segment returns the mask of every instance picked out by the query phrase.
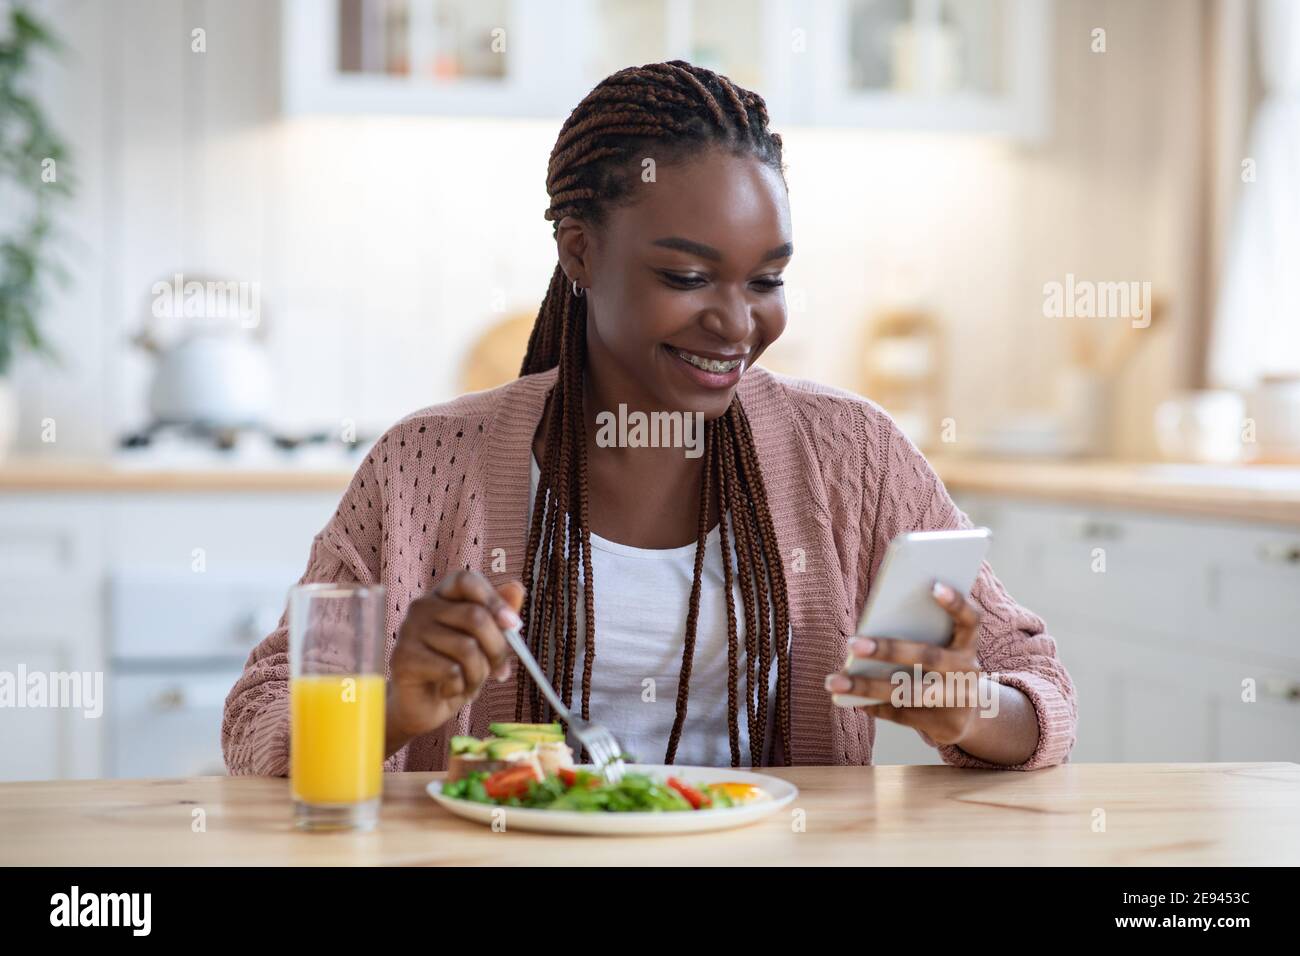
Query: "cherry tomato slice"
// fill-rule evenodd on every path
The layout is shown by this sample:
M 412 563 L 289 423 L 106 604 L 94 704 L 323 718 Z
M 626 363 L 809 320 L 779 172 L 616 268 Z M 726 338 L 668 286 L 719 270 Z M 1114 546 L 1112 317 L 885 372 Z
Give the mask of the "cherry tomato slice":
M 676 777 L 669 777 L 667 781 L 668 786 L 679 792 L 691 805 L 693 809 L 698 810 L 711 804 L 711 798 L 696 788 L 692 787 Z
M 536 779 L 532 768 L 527 765 L 502 769 L 484 780 L 485 792 L 494 799 L 505 799 L 511 797 L 524 797 L 528 792 L 530 784 Z

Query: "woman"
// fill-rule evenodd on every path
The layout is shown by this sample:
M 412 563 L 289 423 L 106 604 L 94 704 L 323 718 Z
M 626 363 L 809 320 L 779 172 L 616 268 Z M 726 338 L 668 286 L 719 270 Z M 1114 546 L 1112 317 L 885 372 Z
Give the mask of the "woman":
M 788 321 L 780 277 L 793 252 L 780 136 L 770 131 L 762 98 L 705 69 L 673 61 L 620 71 L 599 84 L 569 116 L 551 155 L 547 184 L 558 260 L 517 381 L 413 413 L 380 437 L 353 479 L 335 515 L 314 541 L 303 581 L 382 583 L 388 588 L 387 770 L 442 769 L 451 734 L 486 735 L 489 722 L 549 720 L 542 696 L 510 658 L 502 630 L 516 625 L 574 708 L 611 728 L 629 752 L 645 762 L 745 765 L 870 763 L 876 717 L 911 726 L 952 765 L 1031 769 L 1062 762 L 1073 745 L 1076 716 L 1073 686 L 1040 619 L 1012 601 L 985 563 L 969 602 L 950 592 L 935 595 L 956 623 L 952 646 L 940 650 L 887 638 L 850 640 L 888 541 L 907 531 L 970 527 L 926 461 L 879 407 L 855 395 L 776 375 L 754 365 Z M 287 640 L 283 623 L 256 648 L 226 703 L 222 744 L 230 772 L 284 775 L 288 769 Z M 944 698 L 935 706 L 836 707 L 833 690 L 889 698 L 889 685 L 840 674 L 851 645 L 854 653 L 945 674 L 976 673 L 997 702 L 997 717 L 979 718 L 975 701 Z M 665 411 L 679 429 L 667 446 L 608 426 Z

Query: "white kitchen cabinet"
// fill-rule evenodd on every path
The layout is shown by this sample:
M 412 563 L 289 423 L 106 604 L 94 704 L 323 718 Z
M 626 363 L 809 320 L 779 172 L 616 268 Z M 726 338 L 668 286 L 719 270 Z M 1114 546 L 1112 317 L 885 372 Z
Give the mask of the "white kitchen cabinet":
M 0 708 L 0 780 L 113 776 L 174 776 L 221 769 L 219 731 L 225 695 L 239 674 L 250 649 L 278 624 L 288 588 L 302 576 L 312 539 L 332 515 L 343 489 L 336 492 L 119 492 L 13 493 L 0 496 L 0 671 L 46 674 L 76 672 L 99 676 L 103 715 L 93 719 L 78 707 Z
M 1204 638 L 1213 645 L 1249 650 L 1271 658 L 1290 660 L 1300 657 L 1300 529 L 1287 531 L 1276 529 L 1246 532 L 1235 529 L 1224 535 L 1224 551 L 1210 566 L 1206 583 L 1207 618 L 1204 623 Z
M 1049 121 L 1050 76 L 1048 54 L 1052 15 L 1048 0 L 816 0 L 806 6 L 796 6 L 795 20 L 808 23 L 808 52 L 799 62 L 795 80 L 799 122 L 815 125 L 995 134 L 1031 141 L 1045 136 Z
M 77 670 L 77 687 L 87 678 L 86 690 L 94 696 L 81 696 L 69 707 L 55 706 L 52 700 L 41 706 L 7 706 L 0 711 L 0 780 L 53 779 L 67 777 L 98 776 L 106 710 L 95 713 L 96 705 L 103 708 L 108 691 L 101 667 L 94 667 L 93 651 L 83 650 L 79 631 L 65 615 L 61 621 L 48 614 L 35 624 L 30 617 L 22 621 L 8 619 L 0 635 L 0 670 L 14 676 L 15 681 L 30 675 L 69 674 Z M 19 685 L 16 690 L 23 693 L 26 686 Z M 0 592 L 0 600 L 10 596 Z
M 102 628 L 97 606 L 100 596 L 101 520 L 96 508 L 54 496 L 30 496 L 19 502 L 0 500 L 0 669 L 17 682 L 21 675 L 48 683 L 50 675 L 77 675 L 79 700 L 68 700 L 72 706 L 6 707 L 0 710 L 0 780 L 98 776 L 106 716 L 93 714 L 97 678 L 101 709 L 108 689 L 103 678 Z M 14 690 L 25 695 L 26 687 L 16 686 Z
M 1073 682 L 1077 701 L 1088 701 L 1088 706 L 1079 708 L 1076 741 L 1070 760 L 1084 762 L 1111 762 L 1119 759 L 1124 743 L 1115 715 L 1119 710 L 1123 685 L 1115 679 L 1111 663 L 1098 653 L 1083 653 L 1078 650 L 1081 643 L 1073 640 L 1061 640 L 1057 637 L 1057 651 Z M 1055 636 L 1066 623 L 1052 618 L 1047 621 L 1050 632 Z
M 1047 59 L 1052 0 L 556 0 L 546 3 L 505 0 L 285 0 L 281 32 L 283 103 L 286 113 L 397 113 L 564 118 L 602 78 L 624 67 L 681 58 L 723 74 L 763 95 L 775 124 L 967 132 L 1035 140 L 1047 131 L 1050 84 Z
M 1111 679 L 1116 681 L 1119 697 L 1117 714 L 1121 723 L 1121 749 L 1116 758 L 1135 762 L 1194 762 L 1214 759 L 1214 728 L 1216 716 L 1212 698 L 1204 694 L 1189 693 L 1175 668 L 1121 670 L 1117 668 L 1111 672 Z M 1277 753 L 1272 759 L 1281 760 L 1295 755 Z
M 225 771 L 220 736 L 224 700 L 242 670 L 240 663 L 198 671 L 159 673 L 123 669 L 113 674 L 115 709 L 108 746 L 107 775 L 126 778 L 167 776 L 224 775 Z
M 1280 759 L 1296 760 L 1297 710 L 1300 706 L 1293 698 L 1270 698 L 1266 696 L 1252 705 L 1229 698 L 1218 703 L 1215 725 L 1217 738 L 1215 751 L 1234 761 L 1274 761 Z
M 1296 665 L 1269 665 L 1250 654 L 1204 651 L 1189 641 L 1183 650 L 1166 648 L 1129 634 L 1141 628 L 1140 618 L 1128 629 L 1102 628 L 1061 612 L 1047 619 L 1062 658 L 1075 681 L 1080 711 L 1079 741 L 1076 760 L 1248 760 L 1251 753 L 1269 752 L 1272 760 L 1294 760 L 1300 756 L 1300 682 L 1295 681 Z M 1242 700 L 1243 682 L 1249 680 L 1256 686 L 1256 700 Z
M 369 0 L 284 0 L 281 28 L 283 109 L 288 113 L 429 113 L 442 115 L 517 116 L 555 115 L 562 98 L 571 98 L 569 109 L 581 98 L 579 72 L 563 27 L 576 5 L 572 0 L 544 4 L 519 0 L 418 0 L 382 4 Z
M 564 118 L 601 78 L 626 66 L 682 58 L 724 73 L 771 96 L 773 113 L 780 116 L 789 87 L 791 57 L 783 15 L 789 6 L 779 0 L 554 0 L 546 3 L 507 0 L 286 0 L 282 19 L 283 105 L 287 113 L 384 113 Z
M 986 495 L 956 497 L 971 519 L 994 529 L 991 564 L 1017 601 L 1043 616 L 1076 686 L 1079 709 L 1078 741 L 1072 759 L 1091 761 L 1181 761 L 1300 760 L 1300 529 L 1241 522 L 1205 520 Z M 887 729 L 877 747 L 878 763 L 905 762 L 918 752 L 897 728 Z M 1255 700 L 1242 700 L 1244 681 L 1255 687 Z

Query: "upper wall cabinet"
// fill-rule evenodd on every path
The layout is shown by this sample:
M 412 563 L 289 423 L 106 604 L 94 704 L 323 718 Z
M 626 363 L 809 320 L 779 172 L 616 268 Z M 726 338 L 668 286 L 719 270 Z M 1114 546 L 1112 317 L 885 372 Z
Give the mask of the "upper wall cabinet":
M 554 114 L 561 90 L 570 95 L 578 88 L 578 69 L 558 55 L 554 18 L 565 5 L 521 0 L 283 0 L 282 47 L 283 106 L 286 113 L 422 113 L 476 116 L 541 116 Z
M 777 125 L 816 125 L 983 133 L 1033 139 L 1047 130 L 1051 0 L 547 0 L 284 0 L 283 47 L 284 106 L 287 113 L 427 113 L 449 115 L 564 117 L 600 79 L 625 66 L 679 58 L 713 69 L 762 94 Z
M 802 119 L 810 124 L 998 134 L 1032 140 L 1046 134 L 1051 83 L 1048 60 L 1051 41 L 1050 0 L 823 0 L 808 5 L 810 21 L 805 69 L 798 77 Z

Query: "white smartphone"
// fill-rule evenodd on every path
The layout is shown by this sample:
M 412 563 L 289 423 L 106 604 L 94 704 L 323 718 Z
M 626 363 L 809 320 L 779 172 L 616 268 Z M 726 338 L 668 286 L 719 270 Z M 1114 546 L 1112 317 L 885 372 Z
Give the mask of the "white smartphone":
M 935 581 L 941 581 L 968 598 L 989 548 L 992 532 L 987 528 L 904 533 L 891 541 L 869 594 L 857 631 L 858 636 L 879 636 L 946 646 L 951 641 L 954 621 L 933 598 L 932 589 Z M 851 652 L 844 669 L 850 674 L 888 679 L 896 670 L 906 670 L 905 666 L 854 657 Z M 839 706 L 852 707 L 881 703 L 878 699 L 848 694 L 833 694 L 833 702 Z

